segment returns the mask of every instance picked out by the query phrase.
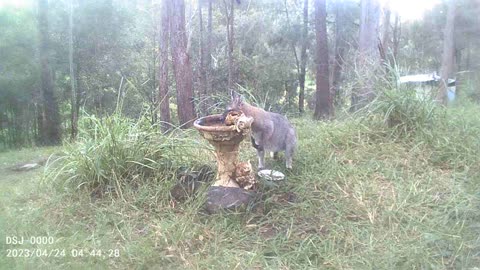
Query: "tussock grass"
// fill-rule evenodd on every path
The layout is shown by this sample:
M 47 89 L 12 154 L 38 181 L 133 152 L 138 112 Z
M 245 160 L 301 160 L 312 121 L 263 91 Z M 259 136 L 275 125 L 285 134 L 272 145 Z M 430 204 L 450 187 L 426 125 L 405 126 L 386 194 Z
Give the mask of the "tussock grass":
M 161 185 L 161 181 L 173 179 L 177 171 L 182 168 L 191 168 L 209 161 L 195 159 L 208 149 L 206 144 L 202 140 L 192 138 L 191 134 L 193 130 L 185 131 L 178 129 L 166 134 L 161 134 L 159 126 L 152 126 L 142 119 L 138 121 L 133 121 L 117 114 L 103 118 L 97 118 L 93 116 L 88 116 L 82 119 L 79 128 L 79 134 L 76 142 L 66 144 L 62 155 L 50 165 L 51 169 L 45 179 L 47 183 L 62 187 L 70 190 L 85 189 L 91 192 L 107 193 L 111 192 L 122 198 L 123 192 L 129 189 L 136 189 L 145 184 L 151 182 Z
M 382 107 L 396 109 L 372 111 L 364 116 L 326 122 L 314 122 L 308 118 L 293 119 L 300 140 L 292 171 L 286 171 L 282 161 L 267 160 L 267 166 L 287 172 L 287 180 L 277 184 L 261 183 L 262 196 L 244 213 L 206 215 L 201 211 L 205 192 L 180 204 L 168 199 L 167 191 L 173 180 L 152 181 L 168 174 L 177 164 L 189 166 L 211 160 L 213 155 L 209 146 L 185 147 L 204 143 L 196 132 L 168 136 L 157 134 L 151 137 L 129 122 L 117 130 L 113 140 L 107 131 L 101 137 L 91 129 L 88 136 L 72 147 L 72 156 L 66 156 L 63 167 L 58 163 L 53 171 L 61 172 L 53 182 L 72 187 L 75 193 L 58 190 L 41 191 L 52 193 L 38 197 L 34 208 L 22 212 L 11 206 L 9 220 L 23 223 L 18 229 L 7 225 L 6 231 L 22 234 L 47 233 L 57 238 L 56 248 L 120 249 L 120 258 L 96 258 L 30 259 L 9 261 L 5 264 L 24 268 L 34 265 L 50 269 L 102 267 L 125 269 L 353 269 L 468 269 L 479 265 L 480 235 L 478 154 L 480 123 L 478 105 L 455 106 L 437 114 L 420 107 L 415 113 L 407 103 L 386 104 Z M 115 175 L 106 173 L 112 169 L 121 177 L 123 197 L 111 196 L 93 200 L 90 193 L 76 186 L 114 185 Z M 75 167 L 76 162 L 95 164 L 81 154 L 82 148 L 94 160 L 99 160 L 105 177 L 92 165 Z M 255 165 L 254 151 L 248 142 L 243 142 L 241 152 L 242 159 L 251 159 Z M 139 183 L 135 188 L 128 184 L 133 175 L 138 175 Z M 399 125 L 388 125 L 387 116 L 399 120 Z M 131 139 L 133 134 L 140 134 L 138 143 Z M 172 143 L 181 140 L 182 149 Z M 113 147 L 114 142 L 126 145 Z
M 439 106 L 429 97 L 418 96 L 415 90 L 399 88 L 394 88 L 381 91 L 378 95 L 376 100 L 367 106 L 368 113 L 381 117 L 393 135 L 405 137 L 417 135 L 419 133 L 427 133 L 439 123 L 445 121 L 445 109 Z

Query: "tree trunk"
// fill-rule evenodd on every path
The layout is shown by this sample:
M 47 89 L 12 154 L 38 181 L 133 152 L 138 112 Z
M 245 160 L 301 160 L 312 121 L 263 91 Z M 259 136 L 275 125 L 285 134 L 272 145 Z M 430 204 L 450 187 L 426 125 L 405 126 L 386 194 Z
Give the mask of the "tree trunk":
M 361 7 L 362 5 L 361 15 L 359 39 L 359 48 L 360 56 L 372 58 L 373 61 L 378 59 L 379 24 L 380 10 L 380 6 L 377 0 L 362 0 Z
M 233 87 L 235 83 L 234 61 L 233 57 L 234 47 L 234 0 L 224 0 L 225 11 L 227 20 L 227 41 L 228 47 L 227 51 L 228 65 L 228 89 L 229 91 L 233 90 Z
M 153 2 L 152 3 L 151 16 L 152 20 L 152 24 L 151 55 L 151 62 L 149 65 L 149 73 L 151 77 L 151 87 L 148 91 L 148 98 L 150 102 L 151 125 L 154 125 L 158 120 L 158 108 L 159 110 L 158 102 L 157 85 L 156 72 L 157 74 L 157 66 L 156 62 L 158 54 L 157 53 L 157 42 L 156 44 L 158 27 L 157 22 L 158 10 Z
M 189 55 L 187 51 L 187 38 L 185 28 L 185 7 L 184 0 L 170 0 L 171 15 L 170 18 L 170 33 L 171 49 L 173 61 L 173 66 L 176 85 L 177 98 L 178 116 L 181 127 L 186 128 L 192 126 L 195 114 L 193 95 L 193 80 L 192 69 Z
M 388 57 L 390 42 L 390 22 L 391 12 L 389 8 L 390 7 L 385 7 L 384 10 L 384 18 L 383 20 L 382 31 L 380 49 L 380 53 L 382 62 L 386 65 L 388 64 Z
M 328 67 L 329 63 L 327 34 L 326 21 L 326 0 L 315 0 L 315 21 L 316 43 L 316 103 L 314 115 L 315 119 L 327 118 L 331 115 L 333 111 L 331 95 L 329 84 L 329 71 Z
M 442 104 L 446 105 L 447 101 L 448 78 L 452 75 L 453 69 L 454 53 L 455 51 L 454 36 L 456 6 L 455 1 L 450 1 L 448 5 L 447 18 L 444 33 L 443 47 L 442 62 L 440 74 L 441 78 L 440 85 L 437 96 L 437 101 Z
M 75 140 L 78 132 L 78 115 L 77 98 L 77 94 L 75 84 L 76 80 L 75 78 L 74 65 L 74 61 L 73 57 L 74 53 L 73 28 L 74 27 L 73 22 L 73 12 L 74 14 L 73 1 L 75 0 L 70 0 L 69 7 L 69 67 L 71 87 L 71 140 Z
M 212 6 L 212 0 L 208 0 L 208 12 L 207 33 L 207 42 L 205 50 L 206 62 L 206 69 L 207 85 L 206 89 L 207 93 L 209 93 L 213 94 L 213 89 L 212 70 L 211 59 L 212 57 L 211 52 L 213 44 L 212 43 L 212 23 L 213 19 Z M 206 106 L 209 107 L 210 103 L 210 99 L 209 101 L 208 99 L 203 102 L 206 102 Z
M 401 22 L 398 13 L 396 14 L 395 15 L 395 20 L 393 30 L 393 38 L 392 36 L 393 44 L 393 58 L 395 62 L 398 54 L 398 50 L 400 41 L 401 29 Z
M 170 126 L 171 119 L 170 114 L 170 98 L 169 93 L 168 70 L 168 66 L 169 62 L 168 57 L 169 31 L 169 13 L 170 15 L 169 6 L 169 0 L 163 0 L 161 8 L 159 35 L 160 38 L 159 43 L 159 67 L 158 71 L 159 89 L 159 96 L 158 101 L 160 109 L 160 119 L 161 121 L 160 126 L 162 131 L 164 132 L 168 130 Z
M 352 110 L 355 111 L 369 103 L 373 98 L 375 94 L 373 89 L 374 85 L 375 70 L 377 69 L 380 63 L 379 46 L 379 29 L 380 5 L 378 0 L 362 0 L 361 5 L 361 15 L 359 37 L 359 53 L 357 63 L 357 67 L 361 69 L 357 71 L 360 74 L 358 87 L 352 95 Z
M 61 139 L 61 135 L 60 118 L 58 106 L 54 93 L 54 86 L 52 74 L 49 63 L 49 37 L 48 14 L 48 0 L 38 0 L 38 16 L 39 38 L 40 47 L 39 48 L 39 53 L 41 74 L 41 91 L 43 98 L 43 118 L 41 139 L 41 143 L 45 145 L 52 145 L 60 143 Z
M 335 98 L 335 106 L 340 104 L 341 95 L 339 87 L 341 82 L 341 74 L 344 62 L 344 57 L 346 46 L 345 27 L 346 23 L 345 16 L 345 5 L 344 1 L 337 1 L 335 4 L 335 57 L 333 69 L 333 76 L 332 83 L 333 85 L 332 90 L 332 94 Z
M 307 53 L 306 55 L 308 40 L 308 0 L 304 0 L 303 15 L 303 25 L 301 39 L 302 44 L 301 45 L 301 57 L 300 62 L 299 85 L 299 112 L 302 113 L 304 112 L 305 90 L 306 65 L 307 63 Z
M 200 103 L 201 101 L 202 106 L 201 106 L 203 115 L 204 114 L 206 114 L 207 110 L 207 105 L 206 101 L 208 97 L 207 96 L 207 77 L 205 63 L 205 55 L 204 32 L 204 27 L 203 23 L 202 12 L 201 1 L 198 1 L 198 5 L 199 27 L 199 45 L 200 53 L 199 51 L 200 57 L 200 70 L 199 68 L 200 76 L 200 81 L 199 85 L 200 87 L 199 91 L 201 98 Z

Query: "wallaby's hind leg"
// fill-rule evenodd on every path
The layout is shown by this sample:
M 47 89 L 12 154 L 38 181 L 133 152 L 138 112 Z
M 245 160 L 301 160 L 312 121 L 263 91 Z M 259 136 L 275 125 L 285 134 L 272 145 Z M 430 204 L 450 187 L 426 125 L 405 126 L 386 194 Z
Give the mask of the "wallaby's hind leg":
M 288 169 L 292 169 L 293 157 L 295 146 L 293 145 L 287 145 L 285 152 L 286 164 L 286 168 Z
M 261 149 L 257 149 L 258 165 L 258 169 L 263 169 L 264 167 L 264 160 L 265 150 L 264 152 L 263 148 L 259 148 Z

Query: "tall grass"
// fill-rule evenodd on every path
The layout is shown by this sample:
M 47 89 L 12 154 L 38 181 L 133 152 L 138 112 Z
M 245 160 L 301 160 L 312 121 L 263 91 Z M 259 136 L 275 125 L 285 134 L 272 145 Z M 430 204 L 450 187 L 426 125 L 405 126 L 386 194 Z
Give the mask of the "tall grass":
M 380 92 L 376 99 L 369 107 L 371 113 L 379 115 L 387 126 L 395 135 L 404 136 L 410 136 L 420 133 L 426 133 L 439 123 L 445 120 L 444 114 L 444 109 L 439 106 L 432 99 L 426 98 L 418 97 L 416 91 L 412 89 L 399 89 L 396 88 Z
M 161 133 L 159 126 L 153 126 L 143 119 L 136 121 L 123 117 L 118 114 L 114 114 L 104 118 L 98 118 L 94 116 L 87 116 L 81 119 L 79 126 L 79 132 L 77 141 L 73 143 L 67 143 L 60 158 L 50 165 L 47 178 L 55 184 L 70 189 L 86 189 L 92 191 L 115 191 L 119 196 L 125 187 L 136 187 L 150 181 L 159 181 L 169 178 L 181 167 L 194 167 L 203 161 L 199 157 L 206 148 L 202 141 L 198 141 L 187 135 L 194 130 L 186 131 L 178 129 L 168 134 Z

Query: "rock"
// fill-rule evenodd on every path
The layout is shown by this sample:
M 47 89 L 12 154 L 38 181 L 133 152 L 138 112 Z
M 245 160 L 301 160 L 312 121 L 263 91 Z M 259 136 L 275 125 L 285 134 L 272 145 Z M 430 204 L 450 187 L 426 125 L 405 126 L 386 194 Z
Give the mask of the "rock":
M 223 210 L 236 210 L 245 209 L 248 204 L 252 201 L 255 196 L 255 192 L 247 191 L 241 188 L 233 187 L 213 186 L 208 189 L 206 208 L 207 212 L 211 214 L 216 213 Z
M 26 162 L 18 163 L 8 168 L 10 170 L 20 172 L 33 170 L 45 165 L 49 158 L 49 157 L 42 157 Z M 50 158 L 52 160 L 58 157 L 54 155 L 53 154 Z
M 18 164 L 11 167 L 9 169 L 13 171 L 29 171 L 40 167 L 42 166 L 38 163 L 24 163 L 22 164 Z

